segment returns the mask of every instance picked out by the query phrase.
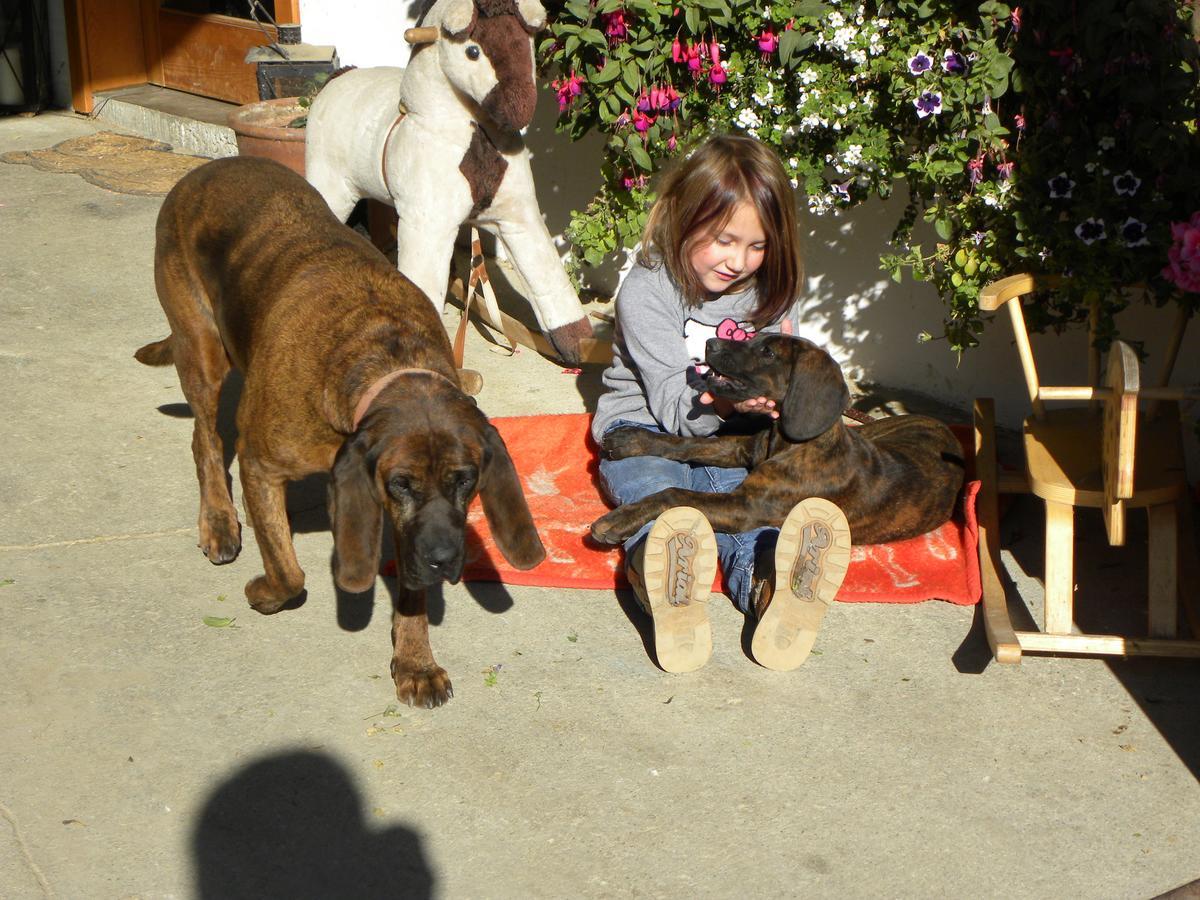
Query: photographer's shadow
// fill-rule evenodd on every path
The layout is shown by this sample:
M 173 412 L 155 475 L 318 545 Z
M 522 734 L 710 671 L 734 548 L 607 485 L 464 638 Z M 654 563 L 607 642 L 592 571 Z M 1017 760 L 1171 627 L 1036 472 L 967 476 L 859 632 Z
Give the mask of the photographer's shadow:
M 197 896 L 206 900 L 355 897 L 362 898 L 431 898 L 434 879 L 416 832 L 404 826 L 392 826 L 379 831 L 368 829 L 358 791 L 344 768 L 328 756 L 311 752 L 298 751 L 270 756 L 249 765 L 219 786 L 205 805 L 192 836 L 196 870 Z

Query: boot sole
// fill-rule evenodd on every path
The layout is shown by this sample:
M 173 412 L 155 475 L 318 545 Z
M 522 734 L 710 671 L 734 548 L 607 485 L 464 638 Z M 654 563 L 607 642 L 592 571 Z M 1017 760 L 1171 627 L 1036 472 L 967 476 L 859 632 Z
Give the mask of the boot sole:
M 752 635 L 751 652 L 760 666 L 777 671 L 789 671 L 799 667 L 811 653 L 823 618 L 840 588 L 850 561 L 851 535 L 844 513 L 835 504 L 820 498 L 809 498 L 794 506 L 781 527 L 775 554 L 776 583 L 771 601 Z
M 660 667 L 671 673 L 694 671 L 706 663 L 712 654 L 712 634 L 705 604 L 715 577 L 717 566 L 717 539 L 702 512 L 691 507 L 676 507 L 666 511 L 657 519 L 646 540 L 643 560 L 645 592 L 654 628 L 655 649 Z

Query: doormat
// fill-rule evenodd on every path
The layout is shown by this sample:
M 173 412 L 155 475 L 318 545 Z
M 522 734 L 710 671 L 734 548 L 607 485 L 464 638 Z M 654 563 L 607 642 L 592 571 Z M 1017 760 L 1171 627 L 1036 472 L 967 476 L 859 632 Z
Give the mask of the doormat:
M 0 155 L 0 161 L 15 164 L 27 164 L 44 171 L 79 174 L 86 181 L 110 191 L 147 196 L 163 196 L 189 171 L 209 161 L 205 158 L 173 153 L 170 144 L 137 137 L 109 132 L 98 133 L 69 139 L 45 149 L 29 151 L 12 151 Z
M 619 549 L 592 541 L 589 530 L 591 522 L 609 510 L 598 489 L 599 451 L 590 434 L 590 416 L 586 414 L 500 417 L 491 420 L 504 439 L 519 474 L 534 522 L 548 554 L 545 560 L 531 571 L 517 571 L 507 564 L 492 539 L 478 499 L 468 514 L 467 560 L 463 579 L 475 581 L 498 581 L 509 584 L 609 590 L 626 586 Z M 926 535 L 887 544 L 852 546 L 852 561 L 837 599 L 844 602 L 914 603 L 937 598 L 961 605 L 976 604 L 981 594 L 975 500 L 980 482 L 971 480 L 964 490 L 960 509 L 951 521 Z M 973 437 L 969 426 L 954 428 L 970 461 Z

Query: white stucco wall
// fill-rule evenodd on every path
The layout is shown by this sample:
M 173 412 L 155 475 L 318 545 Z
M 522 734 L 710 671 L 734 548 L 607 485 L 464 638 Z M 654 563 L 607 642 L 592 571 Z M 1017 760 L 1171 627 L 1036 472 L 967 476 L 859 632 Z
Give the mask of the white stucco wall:
M 421 2 L 397 2 L 386 0 L 300 0 L 301 38 L 307 44 L 336 46 L 341 64 L 363 67 L 376 66 L 405 66 L 408 60 L 409 48 L 403 38 L 403 31 L 414 23 L 421 7 Z

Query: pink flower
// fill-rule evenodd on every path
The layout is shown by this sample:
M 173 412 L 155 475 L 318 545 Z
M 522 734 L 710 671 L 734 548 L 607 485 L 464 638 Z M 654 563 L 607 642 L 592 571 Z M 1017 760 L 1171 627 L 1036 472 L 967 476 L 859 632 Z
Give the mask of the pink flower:
M 997 164 L 997 170 L 999 175 L 1002 180 L 1007 181 L 1011 179 L 1014 166 L 1014 163 L 1010 161 L 1006 161 Z
M 584 79 L 573 71 L 568 78 L 552 82 L 551 86 L 555 89 L 560 113 L 565 111 L 570 105 L 574 98 L 582 94 Z
M 714 65 L 720 63 L 720 46 L 718 42 L 712 41 L 709 45 L 708 54 L 710 59 Z
M 614 12 L 601 15 L 605 26 L 604 32 L 610 39 L 612 43 L 622 43 L 627 37 L 627 27 L 625 21 L 625 14 L 623 10 L 619 10 Z
M 645 134 L 648 130 L 655 120 L 654 118 L 637 109 L 632 116 L 632 120 L 635 130 L 640 134 Z
M 1200 294 L 1200 211 L 1196 211 L 1186 223 L 1172 223 L 1171 228 L 1173 243 L 1168 252 L 1169 263 L 1162 271 L 1162 277 L 1184 291 Z
M 756 39 L 758 48 L 762 54 L 764 59 L 777 51 L 779 44 L 779 40 L 775 33 L 769 28 L 760 33 Z
M 715 62 L 709 70 L 709 79 L 715 85 L 721 85 L 727 82 L 727 74 L 723 66 L 720 62 Z
M 673 133 L 669 138 L 667 144 L 668 150 L 672 152 L 676 150 L 677 145 L 677 141 L 676 137 Z
M 672 44 L 672 62 L 678 64 L 684 62 L 686 59 L 686 54 L 683 46 L 678 37 L 676 37 Z
M 672 85 L 668 85 L 663 91 L 665 102 L 662 108 L 668 111 L 673 111 L 679 108 L 682 102 L 682 98 Z
M 978 156 L 968 162 L 969 181 L 973 185 L 978 183 L 982 178 L 984 163 L 984 157 Z
M 698 75 L 702 67 L 702 63 L 699 49 L 694 45 L 689 44 L 686 50 L 686 55 L 688 70 L 695 75 Z

